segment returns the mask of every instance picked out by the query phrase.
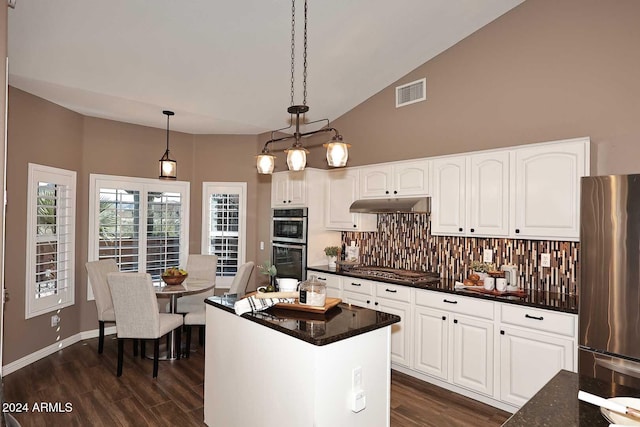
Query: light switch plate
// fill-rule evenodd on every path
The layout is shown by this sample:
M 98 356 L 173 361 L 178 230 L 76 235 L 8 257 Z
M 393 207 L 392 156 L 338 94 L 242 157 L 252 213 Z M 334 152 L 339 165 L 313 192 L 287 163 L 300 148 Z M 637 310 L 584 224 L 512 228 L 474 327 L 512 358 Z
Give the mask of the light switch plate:
M 484 249 L 483 254 L 483 262 L 488 263 L 492 263 L 493 261 L 493 250 L 491 249 Z

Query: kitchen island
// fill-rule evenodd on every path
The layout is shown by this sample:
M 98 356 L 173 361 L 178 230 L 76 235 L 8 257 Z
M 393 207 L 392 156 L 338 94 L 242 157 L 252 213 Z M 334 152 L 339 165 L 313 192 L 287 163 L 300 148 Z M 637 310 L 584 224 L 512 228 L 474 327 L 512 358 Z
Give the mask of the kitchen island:
M 234 297 L 211 297 L 206 300 L 206 343 L 204 409 L 205 423 L 210 426 L 334 426 L 338 425 L 361 426 L 388 426 L 390 414 L 390 326 L 401 320 L 398 316 L 342 303 L 325 313 L 312 313 L 276 308 L 261 312 L 236 315 L 233 309 Z
M 640 390 L 630 388 L 564 370 L 558 373 L 537 393 L 502 426 L 505 427 L 516 427 L 559 426 L 568 427 L 575 426 L 604 427 L 609 426 L 609 422 L 602 415 L 599 407 L 578 400 L 577 396 L 579 389 L 605 398 L 616 397 L 640 397 Z

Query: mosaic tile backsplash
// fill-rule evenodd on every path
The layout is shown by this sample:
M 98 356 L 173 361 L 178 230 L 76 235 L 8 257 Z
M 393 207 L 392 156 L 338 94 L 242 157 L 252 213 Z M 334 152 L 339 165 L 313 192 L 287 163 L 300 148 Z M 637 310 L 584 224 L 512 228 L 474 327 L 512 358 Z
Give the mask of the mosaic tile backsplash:
M 429 214 L 400 213 L 402 214 L 378 214 L 378 232 L 342 232 L 342 243 L 348 246 L 352 240 L 360 247 L 360 263 L 394 268 L 427 271 L 437 271 L 443 277 L 459 280 L 466 278 L 471 272 L 469 266 L 472 261 L 481 261 L 484 248 L 492 249 L 494 253 L 494 262 L 498 267 L 504 264 L 517 265 L 519 273 L 519 283 L 522 288 L 566 294 L 577 294 L 579 242 L 522 240 L 495 238 L 480 238 L 445 236 L 431 236 Z M 551 256 L 551 267 L 539 267 L 539 254 L 548 252 Z

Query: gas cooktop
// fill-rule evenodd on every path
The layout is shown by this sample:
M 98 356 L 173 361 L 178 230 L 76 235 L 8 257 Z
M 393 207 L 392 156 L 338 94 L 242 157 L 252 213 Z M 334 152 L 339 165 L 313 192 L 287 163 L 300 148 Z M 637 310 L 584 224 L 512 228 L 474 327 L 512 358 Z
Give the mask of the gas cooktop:
M 439 273 L 410 270 L 397 269 L 373 266 L 357 266 L 344 271 L 350 275 L 365 278 L 379 278 L 389 282 L 392 282 L 400 284 L 407 284 L 418 285 L 423 284 L 436 283 L 440 281 Z

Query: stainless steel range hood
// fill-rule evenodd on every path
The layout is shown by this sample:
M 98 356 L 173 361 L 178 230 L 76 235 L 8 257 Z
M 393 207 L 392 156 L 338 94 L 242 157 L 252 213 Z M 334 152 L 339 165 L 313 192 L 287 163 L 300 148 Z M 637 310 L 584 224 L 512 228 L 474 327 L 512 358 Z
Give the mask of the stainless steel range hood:
M 350 207 L 350 212 L 355 213 L 406 213 L 410 212 L 417 213 L 430 213 L 430 198 L 426 197 L 420 197 L 418 198 L 403 198 L 381 199 L 367 199 L 355 201 Z

